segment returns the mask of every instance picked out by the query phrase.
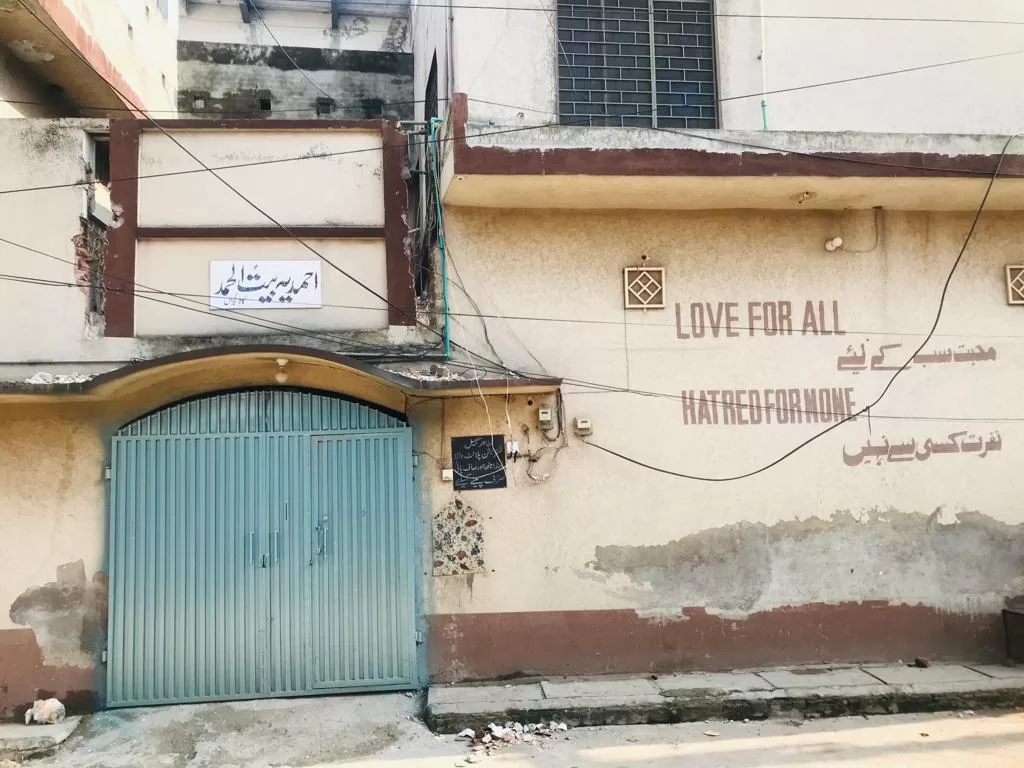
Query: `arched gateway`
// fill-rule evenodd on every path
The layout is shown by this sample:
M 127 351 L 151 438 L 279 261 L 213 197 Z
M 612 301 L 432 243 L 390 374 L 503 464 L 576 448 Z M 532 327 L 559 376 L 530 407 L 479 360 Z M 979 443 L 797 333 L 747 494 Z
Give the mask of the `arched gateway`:
M 207 395 L 170 405 L 123 426 L 112 439 L 108 556 L 110 584 L 106 702 L 112 707 L 408 688 L 417 684 L 414 566 L 416 553 L 411 430 L 404 417 L 334 395 L 282 389 L 254 389 Z

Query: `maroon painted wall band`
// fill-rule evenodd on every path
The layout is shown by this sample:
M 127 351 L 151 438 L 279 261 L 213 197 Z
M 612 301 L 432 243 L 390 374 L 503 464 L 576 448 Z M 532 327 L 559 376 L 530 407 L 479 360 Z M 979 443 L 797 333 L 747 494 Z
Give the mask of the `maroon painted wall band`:
M 134 337 L 134 290 L 138 212 L 139 147 L 142 121 L 132 118 L 110 121 L 110 164 L 112 204 L 121 208 L 122 225 L 108 232 L 108 244 L 104 262 L 105 306 L 105 335 L 109 337 Z
M 136 234 L 139 240 L 153 239 L 256 238 L 290 239 L 293 235 L 303 238 L 346 239 L 381 239 L 385 237 L 385 228 L 369 226 L 290 226 L 286 229 L 275 226 L 232 226 L 176 227 L 139 227 Z

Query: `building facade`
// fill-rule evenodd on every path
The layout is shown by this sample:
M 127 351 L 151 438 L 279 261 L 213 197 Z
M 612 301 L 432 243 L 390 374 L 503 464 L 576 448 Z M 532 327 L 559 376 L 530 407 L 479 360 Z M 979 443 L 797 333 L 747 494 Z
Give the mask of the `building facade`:
M 10 715 L 47 690 L 78 708 L 411 688 L 433 682 L 914 658 L 994 659 L 1002 652 L 998 610 L 1022 592 L 1024 542 L 1012 459 L 1024 416 L 1019 401 L 1024 145 L 1013 139 L 1018 107 L 996 95 L 1013 73 L 1011 4 L 994 2 L 967 11 L 909 2 L 845 14 L 839 5 L 778 5 L 621 2 L 412 9 L 415 120 L 311 118 L 19 119 L 0 122 L 0 291 L 8 335 L 0 350 L 0 553 L 9 568 L 0 592 L 0 711 Z M 239 8 L 191 2 L 187 18 L 231 12 L 220 25 L 246 25 Z M 972 107 L 953 109 L 935 95 L 955 80 Z M 334 75 L 308 73 L 330 93 Z
M 483 432 L 486 422 L 543 454 L 534 462 L 510 464 L 510 488 L 464 494 L 486 523 L 485 569 L 476 575 L 436 577 L 429 641 L 432 677 L 448 681 L 527 675 L 632 673 L 837 661 L 1001 657 L 1000 608 L 1021 593 L 1021 514 L 1015 500 L 1012 437 L 1022 414 L 1013 393 L 1019 371 L 1020 173 L 1020 107 L 998 96 L 1019 67 L 1018 7 L 1011 3 L 755 3 L 719 2 L 529 3 L 444 10 L 423 6 L 413 11 L 418 93 L 428 94 L 436 68 L 442 111 L 450 104 L 438 172 L 452 284 L 453 332 L 460 345 L 523 374 L 540 371 L 563 379 L 565 447 L 537 438 L 539 401 L 469 402 L 447 410 L 447 432 Z M 969 92 L 970 110 L 952 109 L 944 97 Z

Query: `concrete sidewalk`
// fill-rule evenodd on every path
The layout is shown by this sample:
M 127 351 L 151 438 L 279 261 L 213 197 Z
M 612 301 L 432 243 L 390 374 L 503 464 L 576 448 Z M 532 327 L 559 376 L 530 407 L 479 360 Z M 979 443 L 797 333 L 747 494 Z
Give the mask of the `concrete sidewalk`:
M 716 718 L 736 720 L 776 717 L 836 717 L 846 715 L 888 714 L 1010 707 L 1024 703 L 1024 668 L 989 665 L 948 665 L 925 666 L 883 665 L 802 667 L 743 672 L 549 679 L 501 684 L 476 684 L 430 687 L 425 720 L 433 730 L 444 733 L 485 726 L 490 722 L 558 720 L 573 726 L 687 722 Z
M 80 717 L 69 717 L 60 723 L 51 725 L 25 725 L 18 723 L 0 723 L 0 768 L 3 768 L 4 761 L 15 757 L 23 759 L 50 753 L 70 737 L 80 723 Z

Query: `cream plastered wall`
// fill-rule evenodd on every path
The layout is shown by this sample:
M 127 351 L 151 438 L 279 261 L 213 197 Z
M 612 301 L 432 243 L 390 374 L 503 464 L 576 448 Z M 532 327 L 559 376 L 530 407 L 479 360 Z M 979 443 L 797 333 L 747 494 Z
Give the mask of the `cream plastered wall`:
M 278 44 L 293 47 L 345 50 L 391 50 L 384 43 L 398 42 L 389 33 L 392 27 L 393 17 L 342 15 L 338 29 L 332 29 L 330 13 L 260 9 L 265 25 L 254 13 L 249 24 L 243 22 L 237 4 L 214 5 L 191 3 L 186 11 L 182 9 L 179 34 L 180 40 L 274 46 Z M 411 48 L 403 39 L 405 53 Z M 268 33 L 267 26 L 274 34 Z
M 0 446 L 0 484 L 4 501 L 0 553 L 5 564 L 4 576 L 0 581 L 0 630 L 20 626 L 9 617 L 8 609 L 26 590 L 57 581 L 57 567 L 82 560 L 87 580 L 103 568 L 105 529 L 104 449 L 99 432 L 83 409 L 57 405 L 43 406 L 21 404 L 0 406 L 0 423 L 4 436 Z M 48 663 L 70 663 L 78 659 L 50 659 Z M 47 651 L 47 637 L 38 637 L 45 655 Z
M 173 299 L 174 306 L 164 302 L 157 293 L 138 291 L 135 300 L 136 334 L 140 336 L 235 334 L 265 334 L 277 332 L 323 330 L 328 341 L 331 329 L 387 329 L 387 305 L 349 278 L 322 262 L 320 270 L 322 306 L 269 311 L 235 310 L 210 310 L 208 297 L 214 288 L 210 281 L 210 261 L 231 261 L 250 265 L 278 261 L 316 261 L 317 257 L 291 239 L 213 240 L 141 240 L 137 249 L 136 280 L 141 284 L 187 297 Z M 387 293 L 384 241 L 380 240 L 306 240 L 320 254 L 383 297 Z
M 163 112 L 165 118 L 174 116 L 176 109 L 177 71 L 177 0 L 168 0 L 168 12 L 165 18 L 158 8 L 155 0 L 60 0 L 144 103 L 140 105 L 149 110 Z
M 602 452 L 572 434 L 556 460 L 549 450 L 531 471 L 547 480 L 529 480 L 523 460 L 509 465 L 508 489 L 461 493 L 482 520 L 485 537 L 483 573 L 432 578 L 432 613 L 631 608 L 648 615 L 671 615 L 688 606 L 736 617 L 785 605 L 879 600 L 965 611 L 996 611 L 1006 596 L 1024 593 L 1024 519 L 1017 492 L 1024 414 L 1019 382 L 1024 356 L 1024 307 L 1007 306 L 1004 265 L 1024 261 L 1020 246 L 1024 216 L 998 213 L 984 216 L 949 290 L 940 326 L 921 357 L 899 378 L 868 418 L 842 425 L 762 474 L 731 482 L 699 482 L 650 471 Z M 883 391 L 896 366 L 907 360 L 935 318 L 943 283 L 970 227 L 970 214 L 882 212 L 851 213 L 486 211 L 449 207 L 445 227 L 461 280 L 484 314 L 533 319 L 487 319 L 493 352 L 471 305 L 453 289 L 453 336 L 480 356 L 464 362 L 498 359 L 520 371 L 564 377 L 565 415 L 592 419 L 592 442 L 656 467 L 693 475 L 720 477 L 752 472 L 772 462 L 836 421 L 830 416 L 790 423 L 786 409 L 830 413 L 865 406 Z M 416 408 L 422 449 L 427 454 L 424 488 L 430 516 L 453 498 L 452 486 L 439 480 L 451 435 L 504 434 L 535 450 L 545 444 L 536 429 L 536 409 L 551 398 L 491 398 Z M 643 263 L 666 268 L 666 309 L 623 310 L 623 268 Z M 772 398 L 771 423 L 742 424 L 697 402 L 733 398 Z M 842 236 L 846 250 L 828 253 L 823 243 Z M 807 390 L 814 390 L 815 408 L 806 407 Z M 593 384 L 631 391 L 601 392 Z M 788 313 L 792 323 L 770 321 Z
M 173 137 L 210 168 L 237 165 L 247 166 L 216 171 L 233 187 L 279 222 L 290 225 L 383 225 L 382 139 L 377 131 L 205 131 L 201 132 L 174 132 Z M 139 192 L 139 226 L 218 226 L 243 225 L 271 226 L 275 224 L 206 171 L 141 180 Z M 140 175 L 164 174 L 201 169 L 200 165 L 162 133 L 145 132 L 140 143 Z M 269 160 L 288 160 L 266 164 Z
M 15 190 L 54 185 L 58 188 L 29 191 L 16 191 L 3 195 L 0 210 L 0 232 L 8 242 L 0 243 L 0 283 L 0 317 L 6 330 L 0 356 L 4 362 L 128 359 L 135 344 L 129 339 L 100 339 L 99 326 L 89 320 L 88 289 L 77 287 L 81 274 L 77 241 L 82 231 L 80 217 L 86 212 L 86 192 L 82 187 L 63 186 L 82 180 L 91 157 L 88 130 L 105 130 L 106 121 L 56 120 L 0 120 L 0 190 Z M 0 376 L 7 378 L 10 367 L 0 368 Z
M 716 7 L 717 64 L 723 128 L 737 130 L 762 128 L 760 92 L 799 89 L 767 95 L 769 130 L 953 133 L 1010 133 L 1020 128 L 1024 107 L 1003 97 L 1017 87 L 1022 55 L 1005 56 L 821 87 L 806 86 L 1024 50 L 1024 8 L 1014 0 L 981 0 L 969 4 L 952 0 L 872 0 L 851 5 L 841 0 L 763 0 L 764 15 L 778 17 L 763 20 L 765 81 L 762 86 L 760 9 L 757 0 L 717 0 Z M 455 12 L 454 30 L 455 91 L 468 94 L 471 118 L 485 124 L 490 120 L 503 125 L 548 123 L 557 118 L 555 0 L 486 0 Z M 417 40 L 429 37 L 443 41 L 444 15 L 419 13 L 416 17 L 436 31 L 432 35 L 418 29 Z M 420 70 L 424 79 L 431 51 L 418 48 L 428 61 Z M 928 21 L 885 21 L 878 18 L 932 19 Z M 422 79 L 417 79 L 417 93 L 422 93 Z M 979 24 L 987 20 L 1010 23 Z M 808 16 L 848 18 L 813 19 Z
M 997 54 L 1024 51 L 1024 7 L 1013 0 L 976 0 L 967 4 L 956 0 L 869 0 L 852 5 L 841 0 L 763 0 L 764 15 L 793 17 L 764 19 L 765 91 L 773 91 L 976 58 L 980 60 L 834 85 L 767 94 L 769 130 L 802 130 L 949 133 L 1014 133 L 1024 117 L 1024 106 L 1007 102 L 998 95 L 1016 87 L 1024 55 L 993 57 Z M 723 128 L 761 129 L 761 20 L 758 16 L 758 0 L 719 0 L 717 24 L 720 88 Z M 881 21 L 877 18 L 931 19 L 936 21 Z M 808 17 L 855 17 L 812 20 Z M 753 93 L 753 98 L 735 98 Z

